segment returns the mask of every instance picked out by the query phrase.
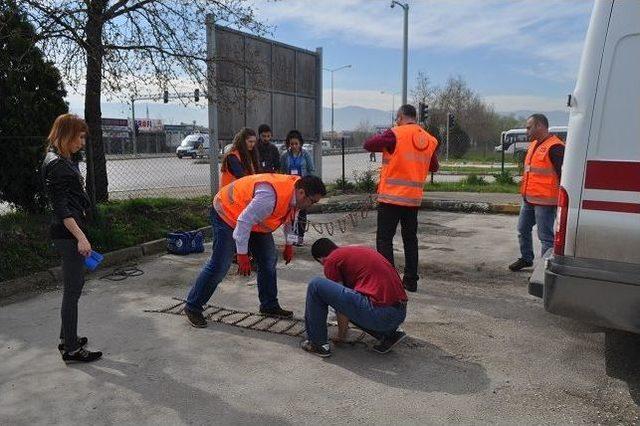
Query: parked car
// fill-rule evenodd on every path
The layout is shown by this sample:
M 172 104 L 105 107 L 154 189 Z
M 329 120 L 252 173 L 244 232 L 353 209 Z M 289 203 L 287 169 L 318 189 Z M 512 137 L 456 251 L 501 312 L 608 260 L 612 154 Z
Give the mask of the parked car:
M 636 83 L 640 70 L 640 1 L 601 0 L 595 3 L 584 47 L 576 86 L 568 101 L 570 112 L 567 141 L 560 185 L 554 247 L 545 263 L 537 267 L 529 286 L 529 293 L 543 298 L 545 309 L 550 312 L 617 329 L 640 333 L 640 119 L 640 85 Z
M 192 134 L 185 137 L 175 151 L 178 158 L 188 157 L 195 158 L 208 156 L 209 144 L 209 135 L 205 134 Z

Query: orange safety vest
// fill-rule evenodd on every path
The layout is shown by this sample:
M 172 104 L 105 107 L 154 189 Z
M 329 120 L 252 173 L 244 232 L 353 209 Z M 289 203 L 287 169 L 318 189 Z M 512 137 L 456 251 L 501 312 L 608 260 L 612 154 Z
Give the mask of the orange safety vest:
M 231 172 L 228 167 L 225 167 L 225 170 L 221 172 L 220 184 L 220 188 L 227 185 L 233 181 L 237 179 Z M 230 154 L 236 156 L 239 161 L 241 161 L 240 153 L 235 149 L 230 152 Z
M 381 173 L 378 188 L 378 201 L 385 203 L 397 205 L 419 207 L 422 201 L 423 189 L 429 170 L 431 159 L 438 145 L 437 139 L 416 124 L 408 124 L 391 128 L 397 141 L 393 153 L 389 153 L 385 148 L 383 152 Z
M 257 174 L 242 177 L 221 188 L 214 198 L 213 206 L 222 219 L 231 227 L 235 228 L 239 216 L 253 199 L 255 186 L 260 183 L 266 183 L 272 186 L 276 195 L 276 203 L 271 215 L 252 227 L 252 232 L 269 233 L 274 231 L 289 219 L 293 219 L 295 210 L 290 206 L 295 190 L 295 184 L 300 178 L 299 176 L 276 174 Z
M 550 158 L 549 152 L 552 147 L 558 145 L 565 145 L 556 135 L 551 135 L 538 146 L 538 141 L 533 141 L 529 146 L 524 164 L 524 173 L 521 185 L 521 193 L 526 201 L 535 205 L 547 205 L 556 206 L 559 192 L 559 178 L 556 173 Z

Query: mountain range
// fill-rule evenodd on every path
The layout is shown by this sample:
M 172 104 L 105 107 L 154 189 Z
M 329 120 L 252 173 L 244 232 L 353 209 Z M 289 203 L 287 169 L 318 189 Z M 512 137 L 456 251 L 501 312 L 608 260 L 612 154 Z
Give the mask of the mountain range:
M 136 108 L 136 118 L 147 118 L 147 104 L 149 117 L 161 119 L 167 124 L 191 123 L 195 120 L 197 124 L 207 125 L 207 110 L 203 108 L 185 107 L 174 104 L 151 104 L 137 103 Z M 347 106 L 334 109 L 334 129 L 338 131 L 345 130 L 353 130 L 357 128 L 363 123 L 373 126 L 391 124 L 392 112 L 356 106 Z M 119 103 L 102 103 L 102 116 L 110 118 L 125 118 L 131 113 L 128 105 Z M 557 110 L 544 112 L 548 118 L 551 125 L 567 125 L 569 112 Z M 331 130 L 331 108 L 323 107 L 323 131 Z M 498 112 L 504 115 L 511 115 L 518 118 L 525 118 L 537 111 L 523 110 L 518 111 Z M 72 112 L 83 115 L 83 111 L 78 109 L 71 105 Z

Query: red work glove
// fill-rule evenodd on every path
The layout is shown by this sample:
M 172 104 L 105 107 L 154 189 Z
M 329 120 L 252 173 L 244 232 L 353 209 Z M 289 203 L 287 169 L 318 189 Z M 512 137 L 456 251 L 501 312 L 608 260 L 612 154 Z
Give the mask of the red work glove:
M 238 272 L 239 275 L 248 276 L 251 274 L 251 265 L 250 260 L 248 254 L 237 254 Z
M 292 245 L 285 245 L 285 247 L 283 251 L 283 259 L 285 260 L 285 264 L 288 264 L 293 258 L 293 254 L 294 254 Z

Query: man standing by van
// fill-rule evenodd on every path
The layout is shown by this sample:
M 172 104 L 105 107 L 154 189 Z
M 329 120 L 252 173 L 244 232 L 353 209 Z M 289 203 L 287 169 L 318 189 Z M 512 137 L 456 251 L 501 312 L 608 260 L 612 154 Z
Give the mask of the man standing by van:
M 414 106 L 406 104 L 400 107 L 396 116 L 396 126 L 379 135 L 375 135 L 364 143 L 364 149 L 370 152 L 382 152 L 382 164 L 378 189 L 378 208 L 376 242 L 378 251 L 394 266 L 393 239 L 400 221 L 405 257 L 405 266 L 403 280 L 404 289 L 411 292 L 417 292 L 418 273 L 417 214 L 422 201 L 424 184 L 429 172 L 438 171 L 436 152 L 438 140 L 416 123 L 417 114 Z
M 548 119 L 542 114 L 533 114 L 528 119 L 526 125 L 527 134 L 531 142 L 524 163 L 524 173 L 521 185 L 521 193 L 523 197 L 523 201 L 517 226 L 521 257 L 509 266 L 510 271 L 517 271 L 533 265 L 534 255 L 532 237 L 532 229 L 535 224 L 542 247 L 542 255 L 553 246 L 554 233 L 553 229 L 555 217 L 564 152 L 564 143 L 557 137 L 548 132 Z

